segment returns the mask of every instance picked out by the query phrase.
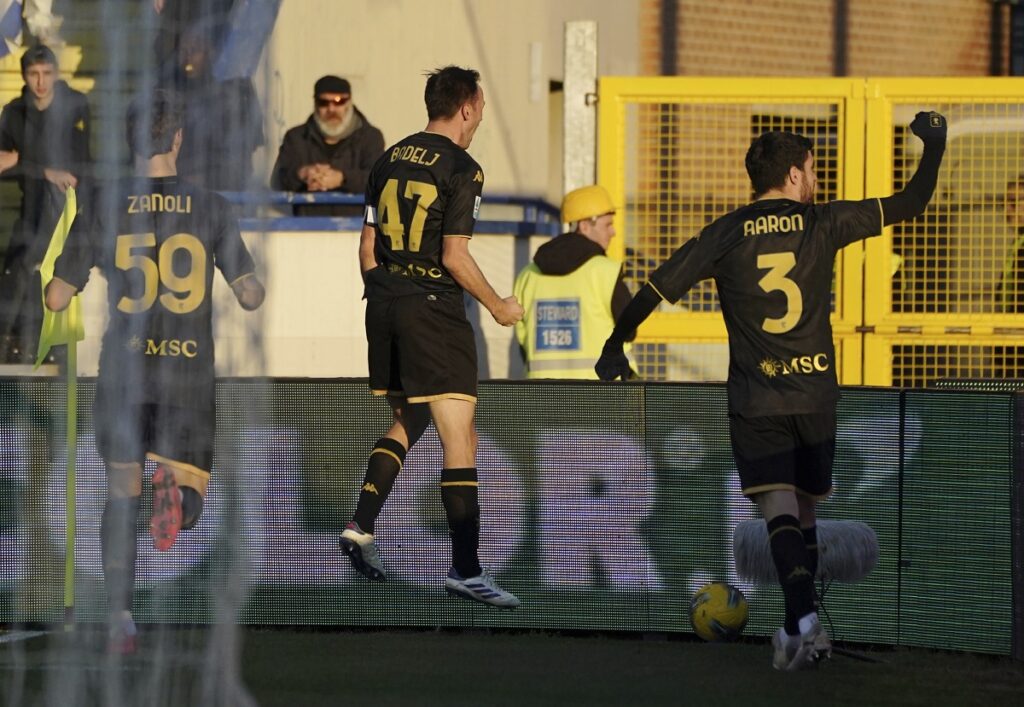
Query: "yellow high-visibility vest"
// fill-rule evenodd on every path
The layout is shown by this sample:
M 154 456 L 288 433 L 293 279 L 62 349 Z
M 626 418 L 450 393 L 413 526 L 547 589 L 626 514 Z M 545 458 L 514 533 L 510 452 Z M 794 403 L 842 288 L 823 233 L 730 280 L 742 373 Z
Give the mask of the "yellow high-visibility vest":
M 594 256 L 574 272 L 564 275 L 544 275 L 533 262 L 521 271 L 515 280 L 514 293 L 526 311 L 523 320 L 516 324 L 517 338 L 525 353 L 529 378 L 598 379 L 593 367 L 601 353 L 604 344 L 614 327 L 611 305 L 612 294 L 622 265 L 606 256 Z

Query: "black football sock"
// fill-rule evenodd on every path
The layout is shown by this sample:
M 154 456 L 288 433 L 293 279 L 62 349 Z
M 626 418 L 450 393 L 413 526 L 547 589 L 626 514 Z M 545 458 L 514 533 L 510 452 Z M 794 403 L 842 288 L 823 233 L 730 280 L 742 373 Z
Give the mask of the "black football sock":
M 204 500 L 198 491 L 190 487 L 184 486 L 179 486 L 182 497 L 182 521 L 181 530 L 187 530 L 192 529 L 197 523 L 201 515 L 204 505 Z
M 407 450 L 402 444 L 393 439 L 385 437 L 379 440 L 370 454 L 353 521 L 365 532 L 373 534 L 375 521 L 394 484 L 397 477 L 401 470 Z
M 103 570 L 108 601 L 108 609 L 111 614 L 122 611 L 131 611 L 134 588 L 137 547 L 136 530 L 140 501 L 140 496 L 123 498 L 107 498 L 101 521 L 101 546 Z
M 819 561 L 819 551 L 817 537 L 816 526 L 812 526 L 808 528 L 802 528 L 801 532 L 803 536 L 808 559 L 808 569 L 812 578 L 812 583 L 817 576 L 817 572 Z M 817 608 L 817 599 L 814 604 Z
M 813 577 L 809 569 L 807 551 L 797 518 L 791 515 L 785 514 L 771 519 L 767 524 L 771 551 L 785 599 L 786 613 L 785 630 L 788 635 L 799 635 L 798 619 L 815 611 Z
M 478 557 L 480 526 L 480 508 L 478 502 L 478 485 L 476 468 L 463 468 L 461 469 L 443 469 L 441 480 L 441 489 L 442 501 L 446 512 L 452 543 L 453 568 L 463 578 L 476 577 L 482 572 Z

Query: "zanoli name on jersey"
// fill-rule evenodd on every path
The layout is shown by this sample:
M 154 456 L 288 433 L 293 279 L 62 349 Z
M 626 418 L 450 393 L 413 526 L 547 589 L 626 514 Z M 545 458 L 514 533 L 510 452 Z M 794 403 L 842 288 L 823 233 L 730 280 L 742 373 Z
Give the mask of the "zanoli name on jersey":
M 715 278 L 729 339 L 730 358 L 729 377 L 730 410 L 745 415 L 809 413 L 824 409 L 839 396 L 830 318 L 834 258 L 838 250 L 851 242 L 881 233 L 881 209 L 877 199 L 854 202 L 837 201 L 822 205 L 805 204 L 785 199 L 764 199 L 741 208 L 709 224 L 698 237 L 689 241 L 651 275 L 650 283 L 664 299 L 674 303 L 700 279 Z
M 107 279 L 110 321 L 104 337 L 100 363 L 101 378 L 111 379 L 116 372 L 127 400 L 135 402 L 157 402 L 192 407 L 196 398 L 206 400 L 213 388 L 212 284 L 215 266 L 230 283 L 254 272 L 253 260 L 242 241 L 230 206 L 219 196 L 169 178 L 131 179 L 87 196 L 56 267 L 54 275 L 82 290 L 88 280 L 90 267 L 97 264 Z
M 447 237 L 471 237 L 478 214 L 484 178 L 482 168 L 468 153 L 445 136 L 419 131 L 385 151 L 371 171 L 366 192 L 366 224 L 376 229 L 375 256 L 380 265 L 367 273 L 366 294 L 367 298 L 384 298 L 428 291 L 457 291 L 461 289 L 442 263 L 443 239 Z

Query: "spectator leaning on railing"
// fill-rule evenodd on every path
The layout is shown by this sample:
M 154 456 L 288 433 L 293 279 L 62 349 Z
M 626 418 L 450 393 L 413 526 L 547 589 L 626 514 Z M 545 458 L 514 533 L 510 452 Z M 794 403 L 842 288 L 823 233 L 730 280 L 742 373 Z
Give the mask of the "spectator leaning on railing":
M 314 87 L 314 111 L 304 124 L 292 128 L 285 134 L 271 177 L 272 189 L 300 192 L 321 192 L 334 191 L 361 194 L 365 191 L 368 175 L 374 163 L 384 150 L 383 136 L 353 104 L 350 83 L 345 79 L 330 75 L 319 78 Z M 359 215 L 362 211 L 362 205 L 295 205 L 295 215 Z
M 0 174 L 17 181 L 22 193 L 19 217 L 13 228 L 0 275 L 0 363 L 19 363 L 32 361 L 42 318 L 38 270 L 54 228 L 63 210 L 67 187 L 77 187 L 89 163 L 90 112 L 85 96 L 60 80 L 56 56 L 45 44 L 28 48 L 21 58 L 22 75 L 25 82 L 21 95 L 6 105 L 0 115 Z

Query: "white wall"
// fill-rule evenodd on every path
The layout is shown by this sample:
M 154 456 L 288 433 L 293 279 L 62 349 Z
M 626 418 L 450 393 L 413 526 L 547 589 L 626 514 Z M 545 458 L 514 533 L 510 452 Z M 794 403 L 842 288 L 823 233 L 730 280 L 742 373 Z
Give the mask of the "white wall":
M 358 260 L 358 232 L 247 232 L 242 235 L 256 263 L 257 273 L 267 289 L 264 306 L 252 312 L 243 311 L 220 274 L 215 274 L 213 291 L 216 374 L 220 376 L 323 377 L 365 377 L 368 373 L 361 277 Z M 471 301 L 466 310 L 476 334 L 480 378 L 521 378 L 523 370 L 512 328 L 499 326 L 485 309 Z M 96 269 L 81 296 L 86 339 L 78 346 L 78 374 L 91 377 L 97 374 L 102 335 L 108 323 L 106 282 Z M 516 238 L 502 235 L 476 235 L 471 247 L 482 271 L 498 292 L 510 294 L 513 287 Z M 531 252 L 542 239 L 533 238 Z
M 564 21 L 589 18 L 599 22 L 599 72 L 603 74 L 635 74 L 638 66 L 639 0 L 299 0 L 284 0 L 266 51 L 256 87 L 266 106 L 267 147 L 261 157 L 263 174 L 268 174 L 285 130 L 304 121 L 311 111 L 313 82 L 323 74 L 334 73 L 352 82 L 354 102 L 383 133 L 389 145 L 426 126 L 423 102 L 424 72 L 452 63 L 480 70 L 487 101 L 484 121 L 470 150 L 487 174 L 486 191 L 545 196 L 558 202 L 561 178 L 551 185 L 551 160 L 560 160 L 560 136 L 550 134 L 548 81 L 562 79 Z M 531 44 L 540 52 L 540 71 L 531 76 Z

